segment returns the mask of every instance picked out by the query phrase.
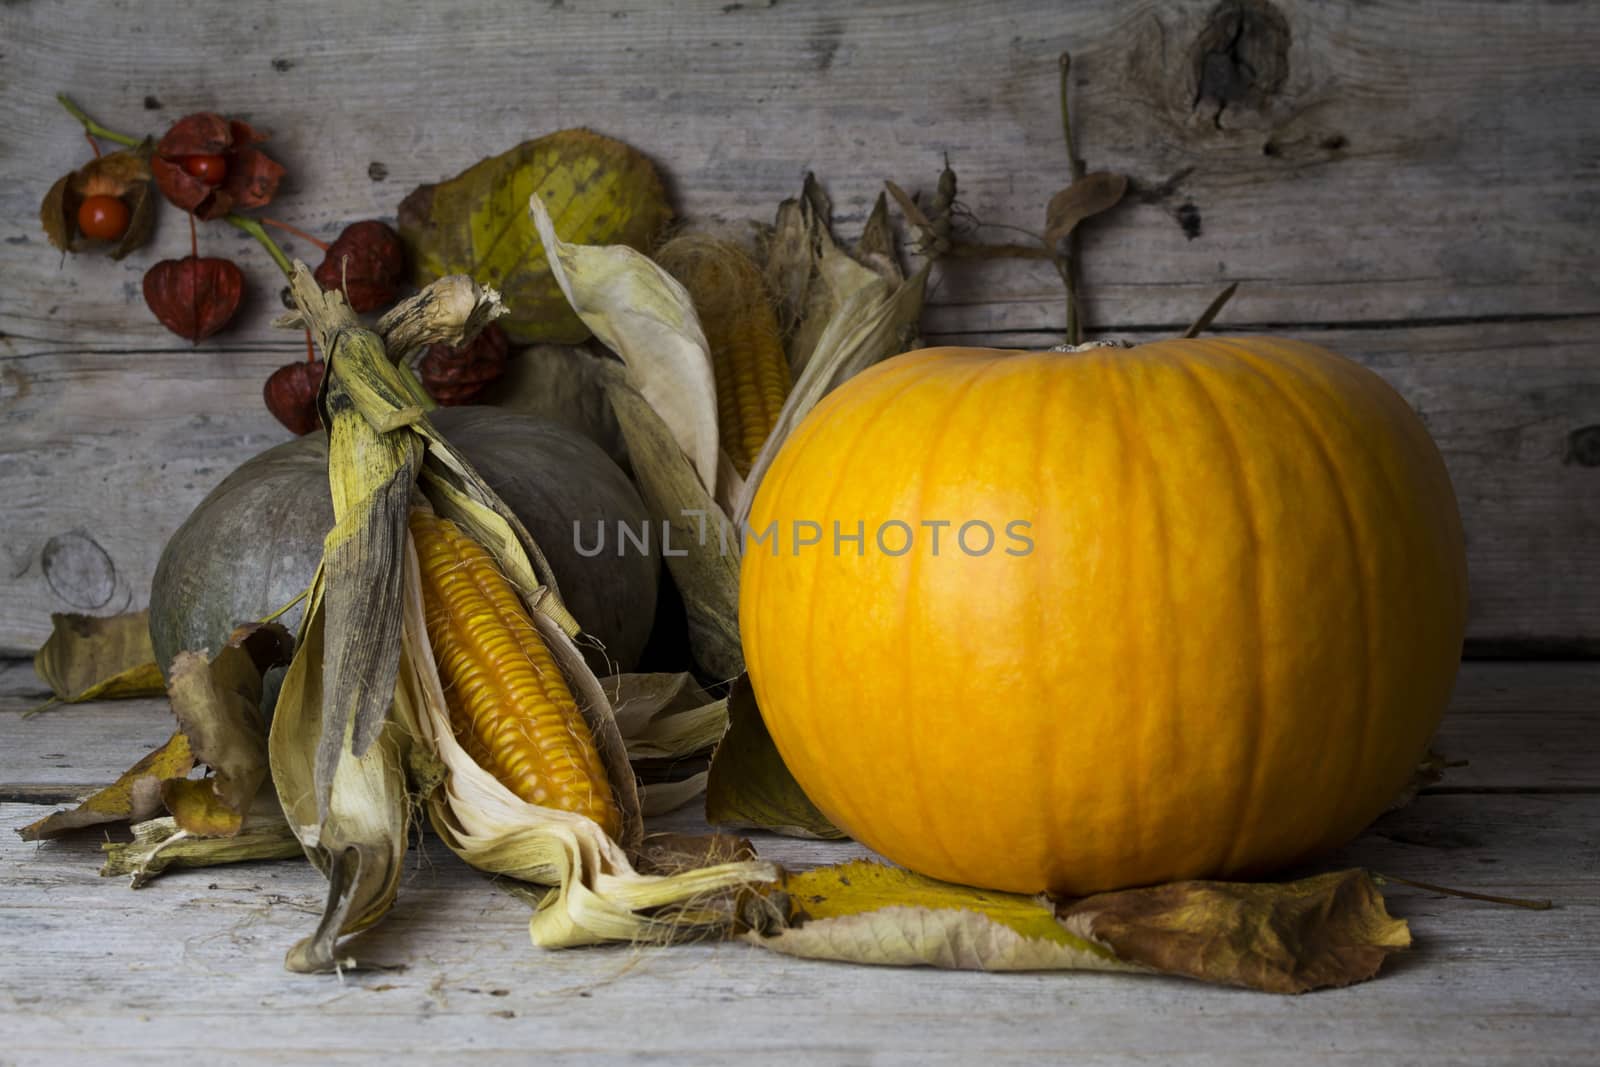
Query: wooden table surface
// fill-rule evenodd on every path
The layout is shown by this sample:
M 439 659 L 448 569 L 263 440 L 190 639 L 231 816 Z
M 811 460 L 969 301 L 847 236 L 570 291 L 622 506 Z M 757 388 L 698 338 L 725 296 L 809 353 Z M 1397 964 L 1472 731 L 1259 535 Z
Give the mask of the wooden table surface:
M 1555 902 L 1552 911 L 1529 911 L 1390 886 L 1390 909 L 1410 921 L 1416 944 L 1367 984 L 1291 998 L 1216 988 L 1181 979 L 1072 973 L 1002 974 L 873 968 L 791 959 L 737 944 L 543 951 L 529 945 L 526 906 L 465 866 L 430 836 L 416 849 L 395 910 L 359 947 L 362 956 L 405 967 L 329 978 L 288 975 L 280 962 L 289 945 L 315 925 L 325 891 L 321 876 L 300 860 L 172 872 L 137 891 L 99 874 L 101 831 L 85 831 L 55 843 L 23 844 L 10 832 L 116 773 L 171 732 L 170 714 L 160 701 L 103 702 L 20 719 L 42 692 L 24 667 L 0 675 L 0 977 L 0 1062 L 58 1064 L 73 1050 L 92 1062 L 170 1061 L 200 1048 L 227 1049 L 226 1062 L 304 1059 L 335 1063 L 375 1054 L 496 1052 L 516 1061 L 639 1060 L 695 1064 L 748 1062 L 782 1054 L 804 1064 L 1024 1062 L 1274 1064 L 1305 1058 L 1330 1063 L 1593 1064 L 1600 1028 L 1600 664 L 1466 664 L 1438 743 L 1448 757 L 1471 761 L 1329 860 L 1421 881 Z M 759 851 L 788 864 L 831 862 L 862 854 L 859 846 L 756 836 Z M 693 812 L 664 819 L 666 827 L 693 827 Z
M 1315 339 L 1377 369 L 1418 409 L 1441 447 L 1461 500 L 1472 574 L 1468 655 L 1567 658 L 1600 655 L 1600 6 L 1473 0 L 1095 0 L 989 3 L 559 0 L 550 3 L 286 0 L 267 4 L 34 0 L 0 5 L 0 817 L 12 828 L 112 775 L 165 734 L 168 713 L 156 702 L 92 705 L 22 721 L 37 686 L 24 662 L 58 610 L 107 613 L 143 604 L 161 545 L 199 499 L 242 459 L 287 436 L 260 404 L 261 383 L 302 344 L 268 327 L 278 301 L 269 262 L 239 233 L 204 229 L 201 252 L 237 257 L 252 281 L 237 327 L 196 348 L 163 331 L 142 305 L 139 279 L 155 260 L 188 253 L 188 228 L 168 211 L 151 247 L 123 262 L 57 255 L 38 232 L 38 200 L 88 149 L 53 95 L 65 90 L 110 127 L 157 133 L 188 111 L 218 109 L 265 127 L 290 176 L 272 214 L 327 238 L 358 217 L 391 217 L 405 193 L 537 134 L 583 124 L 637 144 L 662 165 L 688 219 L 764 219 L 814 169 L 833 194 L 842 233 L 852 237 L 885 179 L 927 191 L 948 155 L 973 219 L 1036 230 L 1065 173 L 1056 108 L 1058 54 L 1072 50 L 1079 145 L 1092 166 L 1131 175 L 1127 203 L 1085 228 L 1087 311 L 1095 336 L 1158 337 L 1182 329 L 1224 284 L 1242 283 L 1219 327 Z M 1348 848 L 1338 861 L 1466 888 L 1553 898 L 1556 910 L 1535 913 L 1394 888 L 1393 908 L 1412 921 L 1418 945 L 1372 984 L 1290 1000 L 1150 978 L 887 971 L 794 961 L 731 945 L 540 954 L 527 945 L 523 906 L 428 842 L 372 949 L 406 969 L 337 979 L 288 976 L 279 961 L 320 909 L 321 882 L 300 863 L 174 874 L 137 893 L 97 877 L 97 834 L 36 847 L 0 834 L 0 1062 L 167 1060 L 225 1047 L 267 1061 L 287 1052 L 331 1062 L 424 1049 L 707 1063 L 800 1052 L 805 1062 L 1140 1061 L 1595 1062 L 1600 1027 L 1600 665 L 1575 662 L 1468 662 L 1440 746 L 1471 763 Z M 937 270 L 924 325 L 929 341 L 1037 346 L 1060 338 L 1062 293 L 1048 265 L 967 263 Z M 849 850 L 764 838 L 762 850 L 791 863 L 831 858 Z

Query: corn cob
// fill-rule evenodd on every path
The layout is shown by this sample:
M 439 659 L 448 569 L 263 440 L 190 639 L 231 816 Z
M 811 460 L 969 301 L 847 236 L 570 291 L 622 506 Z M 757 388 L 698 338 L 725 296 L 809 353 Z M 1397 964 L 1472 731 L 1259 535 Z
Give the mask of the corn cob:
M 737 245 L 699 235 L 684 235 L 662 247 L 655 258 L 688 290 L 710 350 L 717 396 L 719 437 L 738 473 L 746 475 L 779 416 L 792 384 L 777 318 L 759 266 Z
M 621 834 L 621 816 L 594 739 L 555 660 L 516 593 L 485 550 L 449 520 L 419 509 L 411 514 L 410 525 L 420 563 L 427 630 L 457 740 L 475 761 L 525 802 L 589 816 L 615 839 Z

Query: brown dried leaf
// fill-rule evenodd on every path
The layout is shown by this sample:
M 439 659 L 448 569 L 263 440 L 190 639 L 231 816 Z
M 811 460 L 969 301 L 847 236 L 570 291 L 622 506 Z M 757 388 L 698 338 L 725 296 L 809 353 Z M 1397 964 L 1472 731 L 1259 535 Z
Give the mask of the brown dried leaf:
M 784 912 L 753 923 L 749 941 L 786 954 L 863 963 L 997 970 L 1087 969 L 1156 972 L 1281 994 L 1343 985 L 1373 977 L 1388 954 L 1410 945 L 1407 924 L 1389 916 L 1370 876 L 1355 869 L 1279 884 L 1188 882 L 1100 894 L 1066 906 L 1040 898 L 952 885 L 866 859 L 784 876 L 783 896 L 771 898 Z
M 706 791 L 706 820 L 714 826 L 764 829 L 789 836 L 836 840 L 845 837 L 812 803 L 786 767 L 764 723 L 747 676 L 739 676 L 728 696 L 729 727 L 713 756 Z
M 174 660 L 169 688 L 173 711 L 198 761 L 214 772 L 206 779 L 166 783 L 162 792 L 168 808 L 182 829 L 199 836 L 231 836 L 240 832 L 244 817 L 268 775 L 267 724 L 260 707 L 263 675 L 271 668 L 289 663 L 294 641 L 283 627 L 270 623 L 241 627 L 209 663 L 203 654 L 182 651 Z
M 1047 246 L 1053 248 L 1084 220 L 1109 209 L 1119 203 L 1126 191 L 1127 180 L 1126 176 L 1109 172 L 1093 172 L 1073 182 L 1056 193 L 1048 203 L 1044 236 Z
M 776 311 L 783 336 L 787 339 L 798 326 L 808 304 L 808 292 L 813 272 L 816 221 L 806 202 L 798 198 L 789 198 L 779 205 L 771 233 L 766 240 L 764 274 L 769 291 L 773 294 Z
M 1299 993 L 1321 988 L 1343 986 L 1373 977 L 1389 955 L 1411 944 L 1407 922 L 1388 915 L 1383 897 L 1366 871 L 1351 868 L 1286 883 L 1229 883 L 1193 881 L 1096 895 L 1057 909 L 1066 927 L 1110 947 L 1119 956 L 1166 973 L 1275 993 Z
M 181 732 L 175 732 L 167 742 L 141 759 L 112 784 L 91 795 L 74 808 L 57 812 L 19 830 L 22 839 L 30 841 L 54 837 L 74 829 L 111 822 L 146 820 L 161 809 L 163 782 L 185 778 L 193 768 L 195 761 L 187 740 Z
M 893 287 L 899 286 L 906 278 L 896 250 L 893 230 L 889 217 L 886 195 L 881 191 L 854 251 L 855 258 L 881 276 Z
M 100 617 L 77 614 L 52 614 L 53 632 L 34 656 L 34 668 L 39 677 L 51 688 L 55 701 L 73 704 L 92 700 L 158 696 L 166 692 L 149 635 L 148 609 L 112 616 Z

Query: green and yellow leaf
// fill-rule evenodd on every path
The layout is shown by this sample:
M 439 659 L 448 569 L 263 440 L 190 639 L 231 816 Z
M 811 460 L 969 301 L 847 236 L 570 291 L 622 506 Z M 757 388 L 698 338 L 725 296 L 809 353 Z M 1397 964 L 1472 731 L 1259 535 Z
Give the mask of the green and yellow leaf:
M 485 159 L 448 181 L 415 189 L 399 206 L 399 230 L 411 256 L 417 285 L 459 272 L 501 291 L 513 313 L 501 324 L 518 343 L 576 343 L 588 336 L 588 328 L 569 308 L 547 265 L 544 248 L 526 209 L 532 195 L 541 197 L 567 240 L 590 244 L 621 244 L 645 251 L 672 217 L 660 178 L 650 160 L 624 143 L 583 129 L 568 129 L 526 142 L 500 155 Z

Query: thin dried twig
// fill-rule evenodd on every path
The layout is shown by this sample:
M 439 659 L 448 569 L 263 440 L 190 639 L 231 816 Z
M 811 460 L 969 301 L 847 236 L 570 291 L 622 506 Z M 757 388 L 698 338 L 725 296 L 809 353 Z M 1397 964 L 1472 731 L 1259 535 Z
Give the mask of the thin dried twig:
M 1194 338 L 1207 329 L 1238 290 L 1239 283 L 1235 282 L 1231 284 L 1219 294 L 1181 336 L 1186 339 Z
M 1057 259 L 1056 265 L 1066 287 L 1066 342 L 1075 345 L 1082 343 L 1083 324 L 1078 295 L 1080 284 L 1080 240 L 1075 228 L 1068 236 L 1065 263 Z M 1059 70 L 1060 117 L 1071 182 L 1080 181 L 1087 173 L 1086 165 L 1077 152 L 1073 136 L 1069 99 L 1069 87 L 1071 64 L 1071 53 L 1063 51 L 1059 57 Z

